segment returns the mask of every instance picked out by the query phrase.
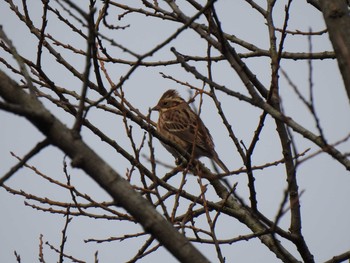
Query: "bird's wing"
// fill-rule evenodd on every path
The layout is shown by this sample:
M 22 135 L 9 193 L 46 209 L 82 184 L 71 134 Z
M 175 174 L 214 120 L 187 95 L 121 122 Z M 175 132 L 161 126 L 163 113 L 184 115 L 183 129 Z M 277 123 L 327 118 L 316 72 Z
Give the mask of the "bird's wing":
M 214 147 L 213 141 L 208 129 L 205 126 L 199 117 L 193 112 L 186 109 L 182 109 L 177 112 L 173 112 L 173 118 L 166 120 L 164 124 L 164 128 L 184 141 L 191 145 L 196 141 L 196 146 L 200 148 L 201 152 L 200 155 L 210 156 L 211 152 Z

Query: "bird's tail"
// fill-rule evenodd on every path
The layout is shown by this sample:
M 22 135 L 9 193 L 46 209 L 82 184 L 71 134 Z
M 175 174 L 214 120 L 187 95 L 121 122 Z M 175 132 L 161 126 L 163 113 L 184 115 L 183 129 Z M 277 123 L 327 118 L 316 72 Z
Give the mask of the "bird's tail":
M 226 173 L 230 173 L 229 169 L 228 169 L 224 163 L 219 159 L 218 155 L 215 155 L 213 158 L 213 159 L 222 170 Z

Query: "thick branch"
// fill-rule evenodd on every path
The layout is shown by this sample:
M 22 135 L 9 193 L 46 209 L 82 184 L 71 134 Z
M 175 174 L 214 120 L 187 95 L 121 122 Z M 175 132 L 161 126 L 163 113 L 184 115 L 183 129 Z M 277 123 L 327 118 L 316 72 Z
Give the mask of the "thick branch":
M 347 94 L 350 102 L 350 18 L 349 11 L 346 0 L 321 0 L 319 1 L 323 14 L 328 30 L 330 39 L 332 43 L 337 59 L 339 68 L 342 75 Z
M 73 166 L 81 168 L 112 196 L 116 203 L 126 209 L 143 226 L 145 230 L 151 234 L 175 256 L 180 262 L 209 262 L 195 247 L 154 209 L 151 204 L 134 191 L 130 184 L 125 180 L 106 163 L 90 148 L 79 138 L 73 135 L 72 131 L 70 130 L 46 109 L 35 97 L 31 96 L 22 90 L 16 82 L 0 71 L 0 95 L 5 101 L 22 106 L 24 111 L 22 115 L 26 118 L 42 132 L 49 139 L 51 143 L 59 148 L 71 158 Z

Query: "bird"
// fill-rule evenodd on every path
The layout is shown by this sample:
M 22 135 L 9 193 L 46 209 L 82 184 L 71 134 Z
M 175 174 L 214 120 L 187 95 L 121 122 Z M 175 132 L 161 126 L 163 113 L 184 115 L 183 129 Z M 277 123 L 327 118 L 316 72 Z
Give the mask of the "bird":
M 159 133 L 169 140 L 178 145 L 196 159 L 203 157 L 207 157 L 213 160 L 226 173 L 230 172 L 224 163 L 220 159 L 216 151 L 212 137 L 208 129 L 198 115 L 194 112 L 186 101 L 180 96 L 176 90 L 170 89 L 163 94 L 159 100 L 156 106 L 152 108 L 152 111 L 159 111 L 159 116 L 157 124 L 157 129 Z M 174 157 L 179 158 L 179 153 L 172 147 L 163 143 L 162 144 Z

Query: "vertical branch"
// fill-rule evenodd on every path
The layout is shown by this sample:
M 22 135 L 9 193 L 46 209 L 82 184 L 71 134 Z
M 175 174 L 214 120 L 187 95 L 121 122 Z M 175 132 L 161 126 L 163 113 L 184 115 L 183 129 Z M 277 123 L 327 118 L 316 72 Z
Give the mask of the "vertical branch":
M 39 241 L 39 262 L 44 263 L 46 262 L 44 258 L 43 247 L 43 236 L 44 235 L 40 234 Z
M 289 136 L 288 131 L 284 122 L 276 119 L 276 129 L 279 135 L 282 148 L 282 152 L 285 160 L 285 165 L 287 177 L 289 195 L 291 211 L 290 233 L 295 237 L 294 242 L 304 261 L 307 262 L 314 262 L 313 256 L 310 252 L 306 244 L 301 231 L 301 216 L 298 185 L 296 174 L 296 168 L 294 163 L 291 144 L 291 140 Z M 278 50 L 277 49 L 274 23 L 272 15 L 275 1 L 273 0 L 268 2 L 268 14 L 266 18 L 269 30 L 270 38 L 271 66 L 272 71 L 270 92 L 268 98 L 268 100 L 273 107 L 280 112 L 282 112 L 282 108 L 280 102 L 279 89 L 279 85 L 278 81 L 280 64 L 284 41 L 286 36 L 286 32 L 289 16 L 289 11 L 291 3 L 291 0 L 289 0 L 285 10 L 285 18 Z
M 21 258 L 19 254 L 15 251 L 14 250 L 14 254 L 16 258 L 16 261 L 19 263 L 21 263 Z
M 344 84 L 349 100 L 350 102 L 350 19 L 348 6 L 347 1 L 343 0 L 321 0 L 318 1 L 322 11 L 327 27 L 330 39 L 332 43 L 337 59 L 339 68 L 342 75 Z
M 90 12 L 88 16 L 86 18 L 88 22 L 88 33 L 86 59 L 86 63 L 84 72 L 83 77 L 83 83 L 78 110 L 76 114 L 76 119 L 72 129 L 75 133 L 76 135 L 80 134 L 80 132 L 83 122 L 83 117 L 84 119 L 87 113 L 86 111 L 84 116 L 85 101 L 87 93 L 88 87 L 90 70 L 91 66 L 92 53 L 92 48 L 95 44 L 95 35 L 96 35 L 94 23 L 94 16 L 95 10 L 94 5 L 95 1 L 90 1 Z
M 59 262 L 62 263 L 64 262 L 64 256 L 65 258 L 64 249 L 67 239 L 67 232 L 68 226 L 72 219 L 70 216 L 70 208 L 68 205 L 66 212 L 66 219 L 64 227 L 62 231 L 62 236 L 59 254 Z
M 153 142 L 153 138 L 149 131 L 148 134 L 149 138 L 148 143 L 150 151 L 150 162 L 152 167 L 152 171 L 151 175 L 153 176 L 152 180 L 154 184 L 154 188 L 155 194 L 161 207 L 162 208 L 163 214 L 168 220 L 170 220 L 170 216 L 169 215 L 165 204 L 159 191 L 157 182 L 156 177 L 157 179 L 156 164 L 154 151 Z M 144 177 L 143 174 L 145 173 L 140 172 L 141 174 L 141 180 L 145 181 L 143 177 Z M 150 189 L 148 190 L 152 189 L 152 186 L 147 188 Z M 149 117 L 150 115 L 150 110 L 148 116 Z
M 40 37 L 37 50 L 37 57 L 36 66 L 39 68 L 41 68 L 41 62 L 42 50 L 43 44 L 45 40 L 45 31 L 47 24 L 47 13 L 49 0 L 42 0 L 43 5 L 43 9 L 42 24 L 40 32 Z
M 240 144 L 238 139 L 233 132 L 231 126 L 223 112 L 223 111 L 215 93 L 215 89 L 213 85 L 212 84 L 214 83 L 211 77 L 211 72 L 209 72 L 210 74 L 208 79 L 209 81 L 208 85 L 209 84 L 211 91 L 211 96 L 218 110 L 219 115 L 220 115 L 225 126 L 238 151 L 243 161 L 243 163 L 246 157 L 244 152 Z M 223 36 L 223 32 L 221 31 L 220 22 L 217 16 L 214 6 L 212 8 L 212 15 L 213 17 L 210 16 L 208 19 L 209 24 L 209 28 L 214 31 L 213 33 L 219 29 L 219 32 L 216 32 L 219 34 L 221 43 L 224 48 L 225 44 L 225 40 Z M 211 66 L 210 51 L 209 47 L 213 47 L 212 46 L 208 40 L 208 62 L 208 66 Z M 214 22 L 215 21 L 215 22 L 217 26 L 215 26 Z M 214 18 L 214 21 L 211 19 Z M 215 28 L 217 29 L 213 29 L 213 27 Z
M 307 103 L 307 105 L 310 111 L 314 118 L 317 129 L 319 132 L 320 139 L 322 140 L 325 145 L 328 145 L 322 127 L 320 123 L 320 121 L 316 112 L 314 100 L 313 81 L 313 71 L 312 60 L 310 59 L 308 59 L 309 81 L 309 103 Z M 309 50 L 309 54 L 313 53 L 312 52 L 312 43 L 311 34 L 309 34 L 308 38 Z
M 171 218 L 171 222 L 175 222 L 174 221 L 176 214 L 178 207 L 179 209 L 180 204 L 179 199 L 180 201 L 181 196 L 180 194 L 184 187 L 187 181 L 186 178 L 187 170 L 186 168 L 183 172 L 182 178 L 178 191 L 177 191 L 175 196 L 174 205 L 172 210 L 170 220 Z
M 202 182 L 201 178 L 198 178 L 198 180 L 201 190 L 201 194 L 203 202 L 203 206 L 205 210 L 205 214 L 207 219 L 208 224 L 210 228 L 211 236 L 213 240 L 217 254 L 218 258 L 221 263 L 224 263 L 225 261 L 221 251 L 220 245 L 216 236 L 215 231 L 215 225 L 216 219 L 214 223 L 210 216 L 208 208 L 207 200 L 205 196 L 206 188 L 207 187 L 203 185 Z
M 212 65 L 211 52 L 212 46 L 210 42 L 207 42 L 207 65 L 208 79 L 213 82 Z M 205 14 L 208 21 L 208 26 L 209 30 L 208 34 L 210 35 L 211 34 L 211 30 L 212 20 L 211 10 L 209 9 L 203 14 Z M 211 95 L 215 102 L 215 106 L 217 107 L 217 110 L 222 112 L 220 106 L 219 108 L 219 103 L 216 98 L 215 93 L 214 87 L 213 86 L 209 84 L 210 89 L 211 91 Z M 216 170 L 217 173 L 218 171 L 215 165 L 215 163 L 212 159 L 212 164 L 213 166 Z M 203 83 L 203 89 L 205 85 L 205 84 L 204 80 Z M 215 11 L 213 6 L 212 8 L 213 12 Z M 223 171 L 226 172 L 228 171 Z
M 201 193 L 203 202 L 203 206 L 205 210 L 205 213 L 210 230 L 212 238 L 213 239 L 217 255 L 220 262 L 225 262 L 225 259 L 222 254 L 220 247 L 220 245 L 216 237 L 215 230 L 215 225 L 216 219 L 213 224 L 213 222 L 210 216 L 207 203 L 207 198 L 206 200 L 205 193 L 206 189 L 205 186 L 203 186 L 201 178 L 198 178 L 198 181 L 201 188 Z M 208 40 L 207 55 L 208 63 L 207 61 L 208 77 L 209 81 L 213 81 L 212 65 L 211 56 L 211 48 L 212 46 Z M 210 35 L 211 33 L 211 25 L 213 24 L 211 12 L 215 12 L 214 6 L 212 6 L 212 8 L 207 10 L 205 13 L 206 17 L 207 17 L 209 30 L 208 34 Z M 215 100 L 217 100 L 215 94 L 213 85 L 210 85 L 211 95 L 215 96 Z M 215 104 L 218 105 L 218 103 Z
M 300 206 L 298 198 L 298 186 L 296 180 L 296 173 L 293 161 L 289 137 L 283 122 L 276 120 L 277 129 L 283 150 L 282 151 L 285 160 L 286 166 L 287 180 L 289 187 L 289 191 L 291 207 L 291 224 L 290 229 L 293 234 L 300 233 L 301 227 L 301 220 L 299 206 Z M 270 102 L 277 110 L 281 111 L 281 108 L 279 98 L 279 88 L 278 79 L 279 75 L 278 72 L 280 60 L 278 53 L 276 44 L 276 40 L 275 29 L 272 14 L 275 1 L 270 1 L 268 5 L 268 10 L 267 21 L 269 30 L 270 38 L 271 64 L 272 73 L 271 80 L 271 87 L 269 97 Z M 283 28 L 282 35 L 285 34 L 286 20 Z M 280 44 L 279 50 L 283 47 L 281 43 Z M 281 42 L 285 38 L 281 37 Z
M 252 156 L 256 145 L 259 139 L 259 137 L 263 129 L 264 124 L 267 114 L 265 110 L 260 117 L 260 120 L 257 129 L 255 130 L 253 138 L 251 143 L 249 147 L 246 151 L 245 165 L 247 169 L 248 181 L 248 185 L 250 194 L 249 198 L 251 203 L 251 207 L 255 213 L 258 209 L 257 206 L 257 202 L 255 186 L 254 184 L 255 178 L 253 174 L 252 165 Z
M 243 161 L 247 168 L 248 184 L 249 191 L 250 193 L 249 197 L 251 205 L 251 207 L 253 211 L 257 211 L 257 202 L 255 186 L 255 179 L 252 171 L 251 162 L 251 156 L 256 143 L 259 137 L 259 135 L 262 129 L 262 125 L 259 124 L 259 128 L 258 129 L 255 133 L 255 138 L 252 143 L 249 149 L 245 154 L 242 149 L 239 145 L 238 141 L 231 131 L 231 138 L 234 138 L 235 143 L 237 140 L 236 146 L 241 157 Z M 219 29 L 219 33 L 221 44 L 222 42 L 222 47 L 225 47 L 225 41 L 220 24 L 220 22 L 215 10 L 213 6 L 212 10 L 213 14 L 217 27 Z M 218 104 L 214 91 L 213 87 L 211 87 L 212 92 L 214 100 L 216 102 L 216 106 Z M 261 119 L 261 124 L 263 124 L 265 117 Z M 225 122 L 226 119 L 222 113 L 222 117 Z M 222 109 L 221 108 L 217 106 L 220 111 Z M 210 23 L 213 20 L 209 20 Z M 230 131 L 232 130 L 231 129 L 227 129 Z

